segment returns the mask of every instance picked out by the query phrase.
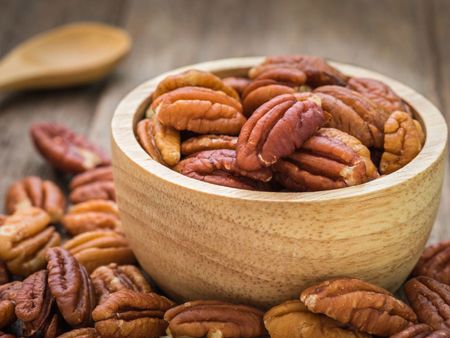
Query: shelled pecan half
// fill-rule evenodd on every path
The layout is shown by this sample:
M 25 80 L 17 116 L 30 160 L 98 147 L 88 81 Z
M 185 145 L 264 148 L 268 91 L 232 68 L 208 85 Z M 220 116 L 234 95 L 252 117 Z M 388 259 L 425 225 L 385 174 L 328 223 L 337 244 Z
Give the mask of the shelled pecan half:
M 22 286 L 22 282 L 15 281 L 15 282 L 8 283 L 0 286 L 0 329 L 2 329 L 13 323 L 16 319 L 15 310 L 16 298 L 18 293 Z
M 416 315 L 410 307 L 394 297 L 387 291 L 382 288 L 360 280 L 352 278 L 344 278 L 323 282 L 304 290 L 301 294 L 300 299 L 311 312 L 324 314 L 344 324 L 349 324 L 358 330 L 375 335 L 388 336 L 395 334 L 413 324 L 417 319 Z
M 450 240 L 446 240 L 435 244 L 428 247 L 424 250 L 421 256 L 412 273 L 413 276 L 426 276 L 434 279 L 440 282 L 445 284 L 450 285 Z
M 425 324 L 418 324 L 408 327 L 402 331 L 390 337 L 392 338 L 450 338 L 450 330 L 434 330 L 429 326 Z
M 222 79 L 222 80 L 225 85 L 230 87 L 234 89 L 239 95 L 241 98 L 244 91 L 251 81 L 249 78 L 245 77 L 236 77 L 232 76 L 234 77 L 227 77 Z
M 76 329 L 65 333 L 57 337 L 60 338 L 100 338 L 100 336 L 95 328 L 82 328 L 80 329 Z
M 107 166 L 105 167 L 95 168 L 74 176 L 70 183 L 70 194 L 69 198 L 72 203 L 75 204 L 91 200 L 99 199 L 115 201 L 115 190 L 113 181 L 112 166 Z
M 181 152 L 184 156 L 188 156 L 195 153 L 202 151 L 209 150 L 228 149 L 235 150 L 236 148 L 238 138 L 234 136 L 222 135 L 206 134 L 208 135 L 203 135 L 192 137 L 182 142 L 181 147 Z
M 9 277 L 9 272 L 5 263 L 6 262 L 0 261 L 0 286 L 9 282 L 10 276 Z

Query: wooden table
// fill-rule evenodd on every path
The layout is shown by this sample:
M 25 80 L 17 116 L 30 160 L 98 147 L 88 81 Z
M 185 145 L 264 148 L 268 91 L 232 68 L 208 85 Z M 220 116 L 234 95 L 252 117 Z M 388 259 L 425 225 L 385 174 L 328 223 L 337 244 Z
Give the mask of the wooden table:
M 87 135 L 105 147 L 109 148 L 110 121 L 115 107 L 125 94 L 143 81 L 172 68 L 202 61 L 237 56 L 303 53 L 320 55 L 340 61 L 364 66 L 402 81 L 428 97 L 450 118 L 450 0 L 314 0 L 270 0 L 155 0 L 151 1 L 111 0 L 58 0 L 0 0 L 0 56 L 25 39 L 39 32 L 68 22 L 94 20 L 120 26 L 128 30 L 134 40 L 133 51 L 117 72 L 106 80 L 86 87 L 53 91 L 43 91 L 4 95 L 0 94 L 0 204 L 4 202 L 4 193 L 9 184 L 27 174 L 53 178 L 54 174 L 34 150 L 28 138 L 28 128 L 32 123 L 40 121 L 55 121 L 62 122 Z M 448 222 L 450 211 L 450 189 L 448 174 L 444 183 L 441 207 L 430 241 L 450 238 Z

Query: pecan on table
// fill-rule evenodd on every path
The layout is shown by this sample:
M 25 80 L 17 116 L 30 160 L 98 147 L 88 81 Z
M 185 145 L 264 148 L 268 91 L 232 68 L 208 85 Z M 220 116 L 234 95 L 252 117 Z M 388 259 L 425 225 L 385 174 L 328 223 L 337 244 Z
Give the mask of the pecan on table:
M 106 166 L 108 167 L 103 167 L 92 169 L 80 174 L 74 176 L 70 183 L 70 194 L 69 199 L 74 204 L 96 199 L 110 200 L 115 201 L 115 190 L 113 181 L 112 166 Z
M 65 333 L 57 337 L 60 338 L 100 338 L 100 336 L 96 330 L 95 328 L 83 328 L 79 329 L 76 329 Z
M 91 200 L 77 204 L 71 207 L 66 215 L 62 219 L 62 224 L 69 234 L 74 236 L 84 232 L 103 229 L 109 229 L 113 230 L 120 229 L 121 224 L 119 216 L 119 211 L 116 203 L 112 201 L 99 199 L 101 200 Z
M 35 176 L 29 176 L 14 183 L 8 190 L 6 197 L 6 210 L 10 215 L 18 210 L 29 208 L 33 206 L 38 207 L 46 211 L 50 216 L 52 222 L 58 222 L 64 214 L 65 204 L 65 198 L 63 193 L 57 185 L 51 181 L 42 179 Z
M 314 93 L 319 95 L 322 101 L 322 108 L 331 115 L 332 119 L 328 122 L 327 126 L 344 131 L 358 138 L 365 146 L 379 149 L 383 148 L 384 125 L 390 114 L 378 107 L 374 102 L 357 92 L 345 87 L 335 86 L 323 86 L 314 90 Z
M 408 281 L 404 286 L 404 290 L 408 300 L 414 310 L 415 311 L 420 322 L 427 324 L 435 330 L 446 329 L 450 329 L 450 286 L 446 285 L 426 276 L 419 276 Z
M 389 174 L 403 167 L 416 157 L 422 148 L 425 138 L 422 128 L 419 122 L 411 118 L 411 117 L 407 112 L 396 111 L 390 115 L 384 126 L 384 152 L 382 155 L 380 163 L 380 172 L 383 174 Z
M 264 324 L 271 338 L 314 338 L 318 337 L 329 338 L 366 338 L 371 337 L 367 334 L 350 329 L 341 323 L 323 315 L 311 313 L 304 304 L 297 300 L 293 300 L 285 302 L 270 309 L 264 316 Z
M 52 248 L 47 251 L 48 268 L 48 284 L 51 294 L 55 299 L 59 310 L 65 321 L 74 328 L 89 326 L 92 322 L 91 313 L 96 305 L 95 292 L 91 281 L 89 275 L 86 270 L 67 250 L 60 248 Z
M 6 264 L 10 272 L 15 275 L 26 276 L 45 267 L 45 253 L 48 248 L 59 245 L 61 241 L 60 235 L 58 234 L 53 226 L 48 226 L 50 219 L 49 215 L 41 209 L 32 207 L 28 209 L 18 211 L 12 215 L 6 218 L 4 225 L 0 227 L 0 257 Z
M 112 263 L 106 266 L 101 266 L 94 270 L 91 275 L 91 279 L 93 283 L 99 303 L 103 303 L 112 293 L 125 289 L 129 289 L 136 292 L 150 292 L 153 290 L 137 266 L 130 265 L 117 265 L 116 263 Z
M 9 273 L 9 272 L 5 263 L 6 262 L 0 261 L 0 285 L 2 285 L 8 283 L 10 278 Z
M 155 293 L 141 293 L 126 289 L 111 294 L 102 304 L 96 307 L 92 314 L 94 320 L 96 329 L 102 337 L 121 338 L 131 337 L 136 338 L 156 338 L 163 335 L 167 327 L 167 323 L 163 318 L 166 311 L 175 305 L 172 301 Z
M 339 130 L 331 128 L 321 128 L 317 133 L 306 141 L 301 148 L 289 156 L 277 162 L 273 167 L 275 177 L 282 185 L 291 190 L 296 191 L 313 191 L 328 190 L 361 184 L 378 177 L 379 175 L 375 166 L 371 160 L 369 150 L 355 138 L 348 134 Z
M 63 125 L 52 123 L 39 123 L 33 125 L 30 130 L 31 136 L 37 149 L 46 160 L 56 168 L 66 173 L 79 173 L 100 166 L 110 164 L 110 159 L 104 152 L 82 136 L 77 134 Z
M 173 169 L 184 175 L 192 178 L 210 183 L 230 187 L 251 190 L 259 190 L 264 189 L 264 182 L 269 182 L 273 174 L 269 168 L 260 168 L 254 171 L 247 171 L 240 168 L 237 164 L 235 151 L 226 149 L 204 151 L 194 154 L 179 162 Z
M 209 150 L 228 149 L 235 150 L 238 138 L 234 136 L 222 135 L 206 134 L 208 135 L 203 135 L 192 137 L 184 141 L 181 145 L 181 153 L 186 156 L 202 151 Z
M 70 252 L 87 270 L 90 273 L 100 266 L 112 263 L 116 263 L 120 265 L 132 264 L 135 263 L 135 258 L 127 240 L 122 234 L 115 231 L 105 230 L 98 230 L 96 231 L 89 231 L 78 235 L 65 243 L 64 248 Z
M 364 332 L 376 335 L 389 336 L 397 333 L 415 322 L 417 318 L 415 314 L 410 307 L 392 296 L 392 294 L 382 288 L 360 280 L 351 278 L 343 278 L 334 280 L 322 282 L 305 290 L 301 293 L 300 299 L 311 312 L 324 314 L 342 323 L 351 325 L 358 330 Z
M 250 84 L 251 80 L 245 77 L 227 77 L 222 79 L 223 83 L 227 86 L 231 87 L 232 88 L 238 93 L 241 98 L 243 96 L 242 95 L 247 86 Z
M 174 337 L 180 337 L 185 336 L 194 337 L 224 337 L 247 338 L 263 336 L 267 334 L 263 322 L 263 312 L 253 307 L 243 305 L 239 305 L 218 301 L 204 301 L 200 300 L 185 303 L 169 310 L 164 314 L 164 319 L 169 322 L 168 332 Z
M 390 337 L 393 338 L 450 338 L 450 330 L 434 330 L 429 326 L 425 324 L 417 324 L 407 328 L 400 332 Z
M 347 87 L 353 90 L 358 92 L 372 101 L 387 112 L 392 113 L 395 111 L 403 111 L 408 113 L 412 115 L 410 107 L 386 84 L 378 80 L 367 78 L 363 78 L 353 77 L 348 80 Z
M 258 170 L 264 167 L 269 167 L 283 157 L 288 156 L 293 153 L 295 149 L 300 147 L 305 141 L 315 133 L 324 122 L 324 115 L 320 106 L 314 101 L 316 97 L 309 95 L 300 95 L 287 94 L 278 96 L 267 102 L 257 109 L 245 124 L 242 129 L 238 139 L 236 154 L 236 161 L 238 166 L 244 170 L 253 171 Z
M 434 279 L 440 282 L 445 284 L 450 285 L 450 240 L 446 240 L 435 244 L 428 247 L 424 250 L 421 256 L 412 273 L 413 276 L 426 276 Z
M 0 286 L 0 329 L 2 329 L 13 323 L 16 319 L 15 310 L 15 306 L 17 294 L 19 290 L 20 290 L 22 286 L 22 282 L 17 281 L 9 283 Z

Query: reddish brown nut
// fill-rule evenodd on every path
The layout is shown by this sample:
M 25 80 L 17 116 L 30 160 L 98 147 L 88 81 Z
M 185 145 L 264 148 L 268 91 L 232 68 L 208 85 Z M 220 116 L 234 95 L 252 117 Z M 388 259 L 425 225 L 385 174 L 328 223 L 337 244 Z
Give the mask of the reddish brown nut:
M 418 276 L 423 275 L 434 279 L 440 282 L 445 284 L 450 285 L 450 240 L 446 240 L 435 244 L 428 247 L 424 250 L 421 256 L 412 273 L 413 276 Z
M 47 179 L 45 181 L 38 177 L 34 176 L 29 176 L 14 183 L 8 190 L 6 197 L 6 204 L 5 208 L 8 213 L 11 214 L 17 211 L 32 207 L 37 207 L 46 211 L 50 216 L 52 222 L 58 222 L 64 214 L 65 204 L 65 198 L 63 193 L 57 185 Z
M 95 328 L 83 328 L 79 329 L 76 329 L 65 333 L 57 337 L 60 338 L 100 338 L 100 336 L 96 330 Z
M 247 86 L 250 84 L 251 80 L 245 77 L 229 77 L 222 79 L 223 83 L 227 86 L 231 87 L 232 88 L 242 97 L 242 95 Z
M 62 218 L 62 224 L 69 234 L 74 235 L 89 231 L 105 229 L 109 229 L 113 230 L 120 229 L 121 224 L 119 216 L 119 212 L 116 202 L 105 200 L 90 200 L 85 202 L 77 204 L 71 207 L 66 215 Z
M 255 78 L 264 71 L 275 68 L 294 68 L 303 71 L 307 77 L 307 84 L 313 87 L 325 85 L 345 85 L 347 81 L 347 77 L 338 70 L 327 63 L 327 61 L 321 57 L 305 55 L 295 55 L 291 56 L 281 56 L 267 57 L 262 64 L 251 69 L 249 73 L 250 78 Z
M 393 338 L 450 338 L 450 330 L 439 330 L 435 331 L 429 326 L 425 324 L 417 324 L 407 328 L 400 332 L 390 337 Z
M 322 86 L 313 91 L 321 97 L 323 103 L 322 108 L 330 114 L 332 118 L 328 124 L 328 126 L 344 131 L 357 138 L 367 147 L 383 148 L 383 137 L 384 125 L 390 114 L 380 108 L 372 101 L 359 93 L 348 88 L 337 86 Z M 334 100 L 328 96 L 334 97 Z
M 192 155 L 181 161 L 174 169 L 184 175 L 192 178 L 210 183 L 236 188 L 252 190 L 258 190 L 262 187 L 261 182 L 269 182 L 273 174 L 269 168 L 260 168 L 254 171 L 250 171 L 242 170 L 237 164 L 235 150 L 220 149 L 218 150 L 203 151 Z
M 17 293 L 22 287 L 22 282 L 12 282 L 7 284 L 0 286 L 0 329 L 2 329 L 13 323 L 16 319 L 15 312 L 15 304 Z
M 285 94 L 274 98 L 257 109 L 245 124 L 239 136 L 236 153 L 236 161 L 238 166 L 243 169 L 249 171 L 254 171 L 262 168 L 271 166 L 281 158 L 289 155 L 293 153 L 295 149 L 300 147 L 305 141 L 315 133 L 324 122 L 324 115 L 320 106 L 315 101 L 313 96 Z
M 273 167 L 274 173 L 277 180 L 285 187 L 294 191 L 314 191 L 327 190 L 362 184 L 379 176 L 375 165 L 372 163 L 369 150 L 355 138 L 339 130 L 331 128 L 321 128 L 317 133 L 306 141 L 301 148 L 286 158 L 278 161 Z
M 12 215 L 6 218 L 5 224 L 0 227 L 0 259 L 6 262 L 8 269 L 12 274 L 22 276 L 27 276 L 45 267 L 45 253 L 48 248 L 59 245 L 61 240 L 60 236 L 52 226 L 48 226 L 50 219 L 49 215 L 41 209 L 32 207 L 28 209 L 18 211 Z
M 184 303 L 169 310 L 164 314 L 164 319 L 169 322 L 168 332 L 175 337 L 187 336 L 192 337 L 224 337 L 247 338 L 263 336 L 267 334 L 263 324 L 263 312 L 250 306 L 238 305 L 217 301 L 203 301 L 201 300 Z
M 203 135 L 192 137 L 188 139 L 181 144 L 181 153 L 185 156 L 187 156 L 201 151 L 208 150 L 228 149 L 235 150 L 238 138 L 233 136 L 223 135 L 217 135 L 210 134 L 206 135 Z
M 95 293 L 89 275 L 84 267 L 67 251 L 61 248 L 52 248 L 47 251 L 48 268 L 48 284 L 51 294 L 55 299 L 60 312 L 67 323 L 73 327 L 83 327 L 88 326 L 92 323 L 91 314 L 96 304 L 95 299 Z
M 427 324 L 435 330 L 446 329 L 450 329 L 450 286 L 439 282 L 431 278 L 423 276 L 419 276 L 408 281 L 404 286 L 404 290 L 409 302 L 416 313 L 420 322 Z
M 105 153 L 82 136 L 77 134 L 68 128 L 62 125 L 54 123 L 39 123 L 33 125 L 30 130 L 31 136 L 37 149 L 44 158 L 57 169 L 67 173 L 79 173 L 100 166 L 110 164 L 110 159 Z
M 339 322 L 327 317 L 323 315 L 311 313 L 304 304 L 297 300 L 291 300 L 274 307 L 264 314 L 264 324 L 271 338 L 313 338 L 317 337 L 328 338 L 369 338 L 370 335 L 356 331 Z
M 395 298 L 387 291 L 379 287 L 357 279 L 349 278 L 344 278 L 324 282 L 304 290 L 301 294 L 300 298 L 309 310 L 315 313 L 322 313 L 342 323 L 351 325 L 360 331 L 376 335 L 389 336 L 397 333 L 415 322 L 417 317 L 410 307 Z
M 420 151 L 424 142 L 425 137 L 420 124 L 416 121 L 412 119 L 408 113 L 399 111 L 395 111 L 387 120 L 384 127 L 384 152 L 381 159 L 380 166 L 380 172 L 383 174 L 389 174 L 401 168 L 410 162 Z
M 104 302 L 112 293 L 125 289 L 128 289 L 137 292 L 151 292 L 152 289 L 148 282 L 137 267 L 132 265 L 117 265 L 116 263 L 112 263 L 107 266 L 100 266 L 90 275 L 96 292 L 97 298 L 100 304 Z
M 87 270 L 90 273 L 100 266 L 112 263 L 116 263 L 120 265 L 133 264 L 135 263 L 135 258 L 127 240 L 122 234 L 115 231 L 103 230 L 98 230 L 96 231 L 91 231 L 80 234 L 65 243 L 64 248 L 70 252 Z
M 126 289 L 114 293 L 103 303 L 97 306 L 92 314 L 95 321 L 95 327 L 102 337 L 121 338 L 131 337 L 136 338 L 156 338 L 163 335 L 167 327 L 167 323 L 163 318 L 166 311 L 175 305 L 173 302 L 166 298 L 153 293 L 141 293 Z
M 0 285 L 1 285 L 5 284 L 9 282 L 9 273 L 6 265 L 5 262 L 1 261 L 0 262 Z
M 115 201 L 115 190 L 113 180 L 112 167 L 110 166 L 92 169 L 77 175 L 70 181 L 70 194 L 69 199 L 74 204 L 96 199 L 110 200 Z
M 1 331 L 0 332 L 0 338 L 16 338 L 14 335 L 5 333 Z
M 392 113 L 395 111 L 403 111 L 407 112 L 412 116 L 410 107 L 386 84 L 380 81 L 374 79 L 366 78 L 360 78 L 354 77 L 349 79 L 347 86 L 351 89 L 358 92 L 372 101 L 387 112 Z

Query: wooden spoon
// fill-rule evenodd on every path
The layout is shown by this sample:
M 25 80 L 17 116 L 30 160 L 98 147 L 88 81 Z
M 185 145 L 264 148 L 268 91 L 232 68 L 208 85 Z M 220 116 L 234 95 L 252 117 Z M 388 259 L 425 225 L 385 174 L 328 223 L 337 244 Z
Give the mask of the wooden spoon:
M 108 74 L 124 57 L 130 49 L 131 40 L 128 34 L 121 29 L 98 23 L 73 23 L 40 34 L 26 41 L 14 49 L 0 61 L 0 90 L 14 90 L 61 87 L 83 84 L 98 80 Z

